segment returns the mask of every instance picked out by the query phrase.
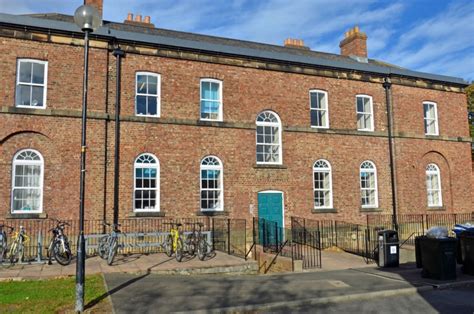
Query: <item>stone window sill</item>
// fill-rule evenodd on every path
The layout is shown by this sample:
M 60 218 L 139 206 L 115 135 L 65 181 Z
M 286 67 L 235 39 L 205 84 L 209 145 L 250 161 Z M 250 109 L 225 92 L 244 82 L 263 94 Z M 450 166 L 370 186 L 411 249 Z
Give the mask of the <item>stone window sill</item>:
M 275 164 L 276 165 L 270 164 L 256 164 L 255 166 L 254 164 L 254 169 L 287 169 L 287 166 L 283 165 Z
M 229 216 L 229 212 L 224 210 L 225 211 L 200 211 L 196 212 L 196 215 L 199 216 Z
M 132 218 L 150 217 L 165 217 L 165 212 L 159 211 L 161 212 L 131 212 L 128 216 Z
M 428 207 L 428 209 L 426 210 L 431 211 L 445 211 L 446 209 L 446 207 L 444 206 L 438 206 L 436 207 Z
M 8 213 L 6 216 L 7 219 L 47 219 L 48 217 L 49 216 L 45 213 Z
M 375 212 L 383 212 L 383 209 L 379 208 L 367 208 L 361 207 L 360 210 L 360 212 L 366 213 Z
M 318 214 L 331 213 L 337 213 L 337 209 L 333 208 L 320 208 L 316 209 L 312 209 L 312 211 L 310 211 L 314 214 Z

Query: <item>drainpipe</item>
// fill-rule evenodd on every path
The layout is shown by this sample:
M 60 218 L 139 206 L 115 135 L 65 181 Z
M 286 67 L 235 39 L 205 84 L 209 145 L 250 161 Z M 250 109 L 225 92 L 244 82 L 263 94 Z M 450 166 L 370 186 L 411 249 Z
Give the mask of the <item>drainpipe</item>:
M 385 90 L 386 100 L 387 120 L 388 130 L 388 134 L 390 169 L 391 182 L 392 196 L 392 223 L 396 231 L 398 231 L 397 208 L 397 197 L 395 164 L 394 163 L 395 158 L 394 153 L 394 144 L 392 127 L 393 127 L 392 109 L 392 105 L 391 88 L 392 84 L 389 76 L 384 79 L 383 86 Z
M 121 84 L 121 58 L 125 56 L 125 52 L 118 47 L 113 50 L 113 54 L 116 58 L 116 92 L 115 115 L 115 142 L 114 165 L 114 193 L 113 216 L 113 223 L 118 225 L 119 213 L 119 179 L 120 143 L 120 106 Z

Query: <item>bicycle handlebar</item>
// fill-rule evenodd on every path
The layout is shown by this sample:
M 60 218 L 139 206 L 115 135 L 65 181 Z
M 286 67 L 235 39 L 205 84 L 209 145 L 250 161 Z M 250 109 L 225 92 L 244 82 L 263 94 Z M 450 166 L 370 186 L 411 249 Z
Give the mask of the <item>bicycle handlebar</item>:
M 10 229 L 10 231 L 11 233 L 14 229 L 15 228 L 7 225 L 0 225 L 0 229 L 5 227 L 6 228 Z

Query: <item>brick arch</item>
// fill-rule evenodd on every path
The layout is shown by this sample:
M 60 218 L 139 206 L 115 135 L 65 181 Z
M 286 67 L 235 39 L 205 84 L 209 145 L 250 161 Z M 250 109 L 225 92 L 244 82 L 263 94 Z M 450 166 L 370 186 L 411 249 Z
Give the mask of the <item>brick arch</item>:
M 64 156 L 57 149 L 57 145 L 47 136 L 39 132 L 33 131 L 21 131 L 12 133 L 4 137 L 0 143 L 0 173 L 3 173 L 0 177 L 0 199 L 4 200 L 4 204 L 10 204 L 11 197 L 12 163 L 14 155 L 19 151 L 25 149 L 33 149 L 39 152 L 42 156 L 44 160 L 43 209 L 48 216 L 52 214 L 53 210 L 59 210 L 61 207 L 62 198 L 57 198 L 58 192 L 62 190 L 65 183 L 58 174 L 62 172 Z M 0 215 L 4 215 L 10 212 L 10 205 L 5 206 L 0 206 Z
M 444 154 L 438 151 L 433 150 L 425 153 L 419 161 L 417 167 L 417 173 L 420 173 L 425 179 L 425 168 L 429 163 L 433 163 L 437 165 L 440 169 L 443 204 L 447 211 L 453 209 L 452 176 L 450 164 L 448 160 Z M 423 180 L 425 191 L 424 189 L 426 195 L 426 182 Z

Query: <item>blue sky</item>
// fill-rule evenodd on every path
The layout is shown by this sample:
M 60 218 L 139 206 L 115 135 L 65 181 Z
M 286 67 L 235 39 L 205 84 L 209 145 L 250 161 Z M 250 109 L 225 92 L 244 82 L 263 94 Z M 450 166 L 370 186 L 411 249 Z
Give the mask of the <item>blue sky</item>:
M 469 81 L 474 80 L 474 0 L 468 0 L 314 0 L 161 0 L 104 0 L 104 20 L 123 21 L 129 12 L 136 14 L 149 15 L 156 27 L 248 40 L 280 45 L 286 37 L 301 38 L 313 50 L 335 53 L 339 53 L 339 43 L 345 31 L 357 24 L 368 36 L 368 49 L 369 57 L 419 71 L 461 77 Z M 84 1 L 78 0 L 0 0 L 0 12 L 16 14 L 51 12 L 70 14 Z

